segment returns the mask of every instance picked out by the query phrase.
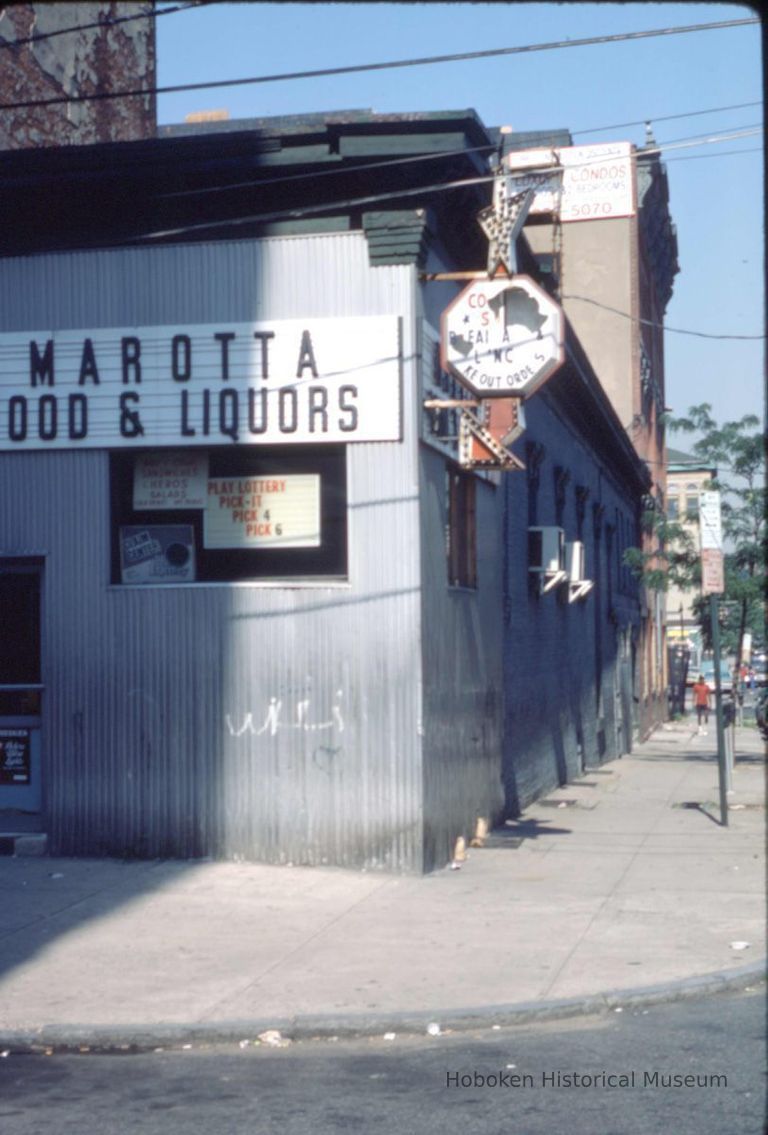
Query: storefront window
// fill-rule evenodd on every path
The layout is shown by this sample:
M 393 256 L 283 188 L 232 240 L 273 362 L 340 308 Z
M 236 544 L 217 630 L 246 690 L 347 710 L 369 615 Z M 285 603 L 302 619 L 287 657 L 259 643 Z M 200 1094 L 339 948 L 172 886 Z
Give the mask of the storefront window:
M 130 585 L 328 577 L 347 577 L 347 504 L 345 447 L 327 445 L 290 449 L 278 446 L 120 452 L 111 454 L 112 546 L 112 582 Z

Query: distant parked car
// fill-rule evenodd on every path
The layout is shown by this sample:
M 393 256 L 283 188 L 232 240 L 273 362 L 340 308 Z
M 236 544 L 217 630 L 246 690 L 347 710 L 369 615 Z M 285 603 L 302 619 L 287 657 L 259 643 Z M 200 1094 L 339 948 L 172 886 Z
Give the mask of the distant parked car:
M 721 691 L 725 693 L 731 693 L 733 686 L 733 678 L 731 670 L 726 662 L 721 661 L 720 666 L 720 675 Z M 715 668 L 713 660 L 706 660 L 701 663 L 700 672 L 703 676 L 710 690 L 715 692 Z
M 768 740 L 768 691 L 761 691 L 756 700 L 755 709 L 756 722 L 761 733 L 764 739 Z
M 756 685 L 760 686 L 764 686 L 768 685 L 768 660 L 765 655 L 753 657 L 751 667 L 754 672 Z

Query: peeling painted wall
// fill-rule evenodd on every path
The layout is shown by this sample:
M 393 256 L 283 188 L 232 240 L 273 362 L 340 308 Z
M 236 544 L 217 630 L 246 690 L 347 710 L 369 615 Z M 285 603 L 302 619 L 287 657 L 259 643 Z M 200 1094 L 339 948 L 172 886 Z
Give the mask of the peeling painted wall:
M 0 9 L 0 48 L 3 56 L 0 71 L 0 103 L 6 104 L 140 88 L 150 90 L 156 85 L 156 64 L 153 4 L 103 2 L 99 3 L 19 4 Z M 156 97 L 152 94 L 127 98 L 63 103 L 50 106 L 0 109 L 0 149 L 19 149 L 140 139 L 156 136 Z M 108 21 L 128 16 L 142 17 L 109 27 Z M 105 24 L 101 27 L 70 31 L 95 23 Z M 36 42 L 23 42 L 34 36 L 42 37 Z

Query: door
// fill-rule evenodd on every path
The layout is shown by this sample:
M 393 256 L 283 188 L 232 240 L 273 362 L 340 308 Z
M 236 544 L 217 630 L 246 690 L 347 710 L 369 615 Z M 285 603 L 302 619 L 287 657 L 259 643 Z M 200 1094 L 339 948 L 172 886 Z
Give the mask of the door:
M 41 681 L 41 598 L 42 568 L 40 560 L 0 559 L 0 812 L 39 813 L 42 805 L 42 789 L 40 735 L 43 687 Z

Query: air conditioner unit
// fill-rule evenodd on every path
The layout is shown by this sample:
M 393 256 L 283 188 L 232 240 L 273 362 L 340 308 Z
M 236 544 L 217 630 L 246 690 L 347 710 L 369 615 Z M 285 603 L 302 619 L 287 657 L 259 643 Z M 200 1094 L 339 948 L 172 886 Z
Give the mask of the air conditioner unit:
M 569 578 L 564 570 L 565 562 L 565 550 L 564 531 L 561 527 L 550 526 L 548 527 L 532 527 L 528 529 L 528 571 L 538 575 L 541 594 L 545 593 Z
M 584 544 L 580 541 L 571 541 L 566 544 L 566 570 L 568 574 L 569 582 L 574 583 L 581 582 L 584 578 Z
M 566 544 L 566 570 L 569 583 L 569 602 L 573 602 L 586 596 L 594 585 L 593 581 L 585 579 L 585 559 L 584 546 L 581 541 L 573 541 Z

